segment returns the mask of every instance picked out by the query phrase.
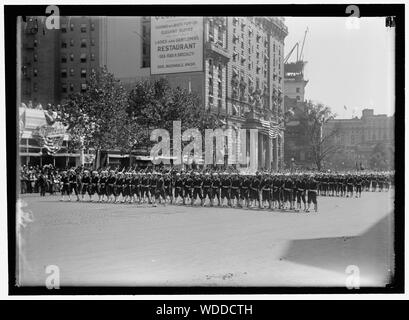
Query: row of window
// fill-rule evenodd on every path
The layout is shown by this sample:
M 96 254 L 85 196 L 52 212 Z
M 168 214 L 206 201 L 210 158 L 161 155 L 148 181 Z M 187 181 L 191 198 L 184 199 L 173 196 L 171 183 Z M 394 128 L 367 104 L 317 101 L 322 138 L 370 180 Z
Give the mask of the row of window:
M 87 31 L 87 24 L 84 23 L 79 25 L 81 34 L 82 33 L 86 33 Z M 61 32 L 63 33 L 67 33 L 68 29 L 68 25 L 66 24 L 61 24 Z M 75 29 L 75 25 L 74 23 L 70 23 L 69 28 L 70 31 L 74 31 Z M 91 22 L 93 23 L 90 23 L 90 31 L 95 31 L 95 23 Z
M 61 69 L 61 77 L 63 78 L 67 78 L 68 74 L 68 71 L 70 76 L 75 76 L 75 69 L 73 68 L 71 68 L 68 70 L 64 68 L 65 69 Z M 87 69 L 83 68 L 81 68 L 80 73 L 81 78 L 86 78 L 87 76 Z M 91 68 L 91 73 L 94 73 L 95 71 L 95 69 L 93 68 Z
M 64 38 L 61 42 L 61 48 L 65 49 L 66 48 L 68 47 L 68 42 L 70 46 L 73 47 L 75 46 L 75 41 L 74 39 L 70 39 L 69 41 L 65 39 Z M 86 48 L 88 45 L 88 39 L 82 38 L 80 42 L 80 47 L 82 48 Z M 91 46 L 95 46 L 96 42 L 95 43 L 95 39 L 91 38 L 90 40 L 90 44 Z
M 75 57 L 74 53 L 71 53 L 67 56 L 66 54 L 62 54 L 61 57 L 61 61 L 62 63 L 66 63 L 68 60 L 68 56 L 69 58 L 69 59 L 72 63 L 75 59 Z M 80 56 L 80 62 L 82 63 L 86 63 L 87 61 L 87 57 L 88 57 L 87 53 L 81 53 Z M 94 53 L 91 53 L 90 55 L 90 59 L 91 61 L 95 61 L 96 57 Z
M 75 90 L 75 84 L 71 83 L 63 83 L 61 89 L 62 89 L 62 93 L 74 92 Z M 87 87 L 87 84 L 85 83 L 81 83 L 80 86 L 80 91 L 82 92 L 86 91 Z

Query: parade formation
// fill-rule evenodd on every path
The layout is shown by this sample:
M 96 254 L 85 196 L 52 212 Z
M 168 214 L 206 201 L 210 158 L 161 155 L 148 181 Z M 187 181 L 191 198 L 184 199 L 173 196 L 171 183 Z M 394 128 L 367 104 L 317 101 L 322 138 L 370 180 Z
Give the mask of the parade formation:
M 45 196 L 46 191 L 52 193 L 61 192 L 61 201 L 70 200 L 72 195 L 76 201 L 140 204 L 146 203 L 154 206 L 158 204 L 191 205 L 245 208 L 254 208 L 276 210 L 289 210 L 310 212 L 311 203 L 316 213 L 318 209 L 317 196 L 356 198 L 361 197 L 362 191 L 388 191 L 393 184 L 393 172 L 362 171 L 350 172 L 274 172 L 260 171 L 252 174 L 231 169 L 227 171 L 205 170 L 145 169 L 141 170 L 111 169 L 88 170 L 81 167 L 64 170 L 56 170 L 50 166 L 45 166 L 38 175 L 37 180 L 39 194 Z M 22 185 L 26 182 L 22 179 Z

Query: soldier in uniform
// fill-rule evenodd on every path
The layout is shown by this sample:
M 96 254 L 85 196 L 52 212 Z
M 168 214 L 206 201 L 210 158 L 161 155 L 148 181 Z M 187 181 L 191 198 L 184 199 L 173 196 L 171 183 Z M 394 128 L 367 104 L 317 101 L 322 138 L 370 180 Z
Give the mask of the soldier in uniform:
M 239 175 L 237 171 L 233 176 L 232 178 L 231 187 L 231 191 L 230 195 L 232 203 L 232 206 L 235 201 L 235 206 L 237 207 L 241 207 L 240 202 L 240 194 L 241 180 Z
M 171 205 L 173 202 L 173 186 L 172 177 L 170 173 L 168 172 L 164 174 L 163 180 L 164 179 L 165 197 L 165 204 L 168 198 Z
M 180 203 L 179 198 L 181 198 L 184 203 L 184 194 L 183 196 L 184 183 L 183 178 L 182 178 L 180 173 L 176 173 L 176 177 L 174 181 L 174 191 L 175 189 L 174 195 L 175 203 L 178 204 Z
M 88 190 L 90 183 L 90 179 L 89 172 L 88 170 L 84 170 L 83 175 L 81 181 L 81 200 L 84 201 L 84 196 L 85 194 Z
M 203 204 L 202 187 L 203 183 L 201 175 L 197 172 L 195 172 L 193 178 L 193 196 L 191 202 L 192 207 L 199 196 L 201 203 L 202 206 Z
M 123 198 L 122 202 L 126 202 L 131 203 L 132 197 L 132 173 L 130 172 L 126 172 L 125 175 L 122 188 L 122 194 Z
M 151 200 L 151 204 L 153 204 L 153 206 L 156 206 L 156 193 L 157 179 L 156 172 L 152 172 L 154 173 L 149 174 L 149 191 Z
M 105 170 L 104 169 L 101 173 L 101 176 L 98 183 L 98 202 L 100 202 L 104 201 L 104 196 L 106 196 L 107 197 L 106 201 L 108 201 L 107 190 L 108 174 L 109 173 Z
M 354 180 L 351 174 L 349 174 L 347 178 L 347 197 L 351 196 L 350 197 L 352 198 L 353 196 L 353 188 Z
M 249 207 L 250 205 L 249 197 L 249 193 L 251 185 L 251 181 L 249 176 L 246 174 L 241 177 L 240 192 L 240 197 L 242 202 L 242 206 L 244 206 Z
M 99 180 L 100 178 L 97 171 L 96 172 L 95 170 L 91 172 L 91 186 L 90 184 L 89 191 L 90 201 L 93 201 L 92 198 L 95 193 L 99 194 Z
M 149 189 L 150 179 L 148 173 L 142 173 L 141 176 L 141 200 L 144 204 L 146 201 L 147 198 L 148 200 L 149 205 L 151 202 Z
M 156 201 L 159 200 L 160 205 L 162 202 L 163 201 L 165 205 L 166 203 L 165 188 L 163 175 L 161 173 L 157 172 L 155 175 L 156 186 L 155 187 L 155 204 L 153 205 L 156 205 Z
M 256 175 L 252 177 L 251 181 L 250 192 L 250 199 L 253 207 L 256 200 L 258 203 L 258 207 L 261 208 L 260 193 L 260 185 L 261 181 L 260 180 L 260 176 L 259 172 L 256 172 Z
M 184 178 L 184 190 L 183 195 L 184 193 L 183 201 L 183 205 L 186 205 L 186 201 L 188 197 L 189 198 L 192 204 L 193 200 L 192 189 L 193 185 L 193 181 L 192 177 L 193 173 L 192 171 L 191 174 L 187 173 L 185 173 Z
M 69 188 L 70 186 L 69 193 L 69 201 L 71 201 L 71 194 L 74 190 L 75 196 L 76 194 L 77 200 L 75 201 L 80 201 L 78 190 L 78 185 L 79 179 L 73 169 L 72 168 L 69 172 L 69 184 L 70 182 Z
M 231 203 L 230 192 L 232 182 L 230 177 L 228 173 L 224 172 L 221 179 L 221 198 L 222 206 L 224 206 L 224 199 L 227 198 L 227 205 L 231 207 Z
M 61 197 L 60 201 L 64 201 L 64 195 L 70 196 L 70 187 L 69 178 L 66 171 L 63 171 L 61 177 Z
M 107 180 L 107 188 L 106 186 L 107 194 L 107 202 L 113 202 L 114 200 L 114 187 L 116 183 L 117 178 L 114 171 L 112 170 L 110 170 L 110 174 Z
M 296 193 L 297 203 L 297 210 L 300 211 L 301 209 L 301 201 L 303 202 L 304 210 L 305 211 L 307 210 L 306 203 L 306 190 L 307 186 L 306 179 L 303 177 L 299 176 L 296 181 L 295 184 L 295 185 L 297 189 Z
M 202 205 L 204 206 L 206 201 L 206 198 L 208 198 L 211 206 L 212 206 L 212 180 L 211 175 L 207 172 L 206 171 L 203 181 L 203 201 Z
M 354 180 L 355 190 L 355 192 L 356 198 L 361 197 L 362 187 L 362 180 L 361 176 L 357 175 Z
M 271 196 L 270 198 L 271 192 L 271 179 L 269 174 L 265 173 L 262 178 L 261 181 L 260 185 L 262 201 L 262 207 L 265 208 L 266 201 L 268 204 L 268 208 L 271 209 Z
M 276 175 L 271 179 L 271 183 L 270 188 L 272 191 L 272 208 L 275 209 L 275 208 L 279 209 L 280 207 L 280 181 L 278 176 Z
M 218 206 L 221 206 L 220 191 L 221 185 L 221 181 L 219 173 L 214 172 L 212 178 L 213 176 L 212 191 L 212 195 L 211 206 L 213 206 L 215 198 L 217 197 L 218 202 Z
M 316 213 L 318 209 L 317 198 L 317 190 L 318 184 L 313 175 L 311 175 L 308 179 L 307 183 L 307 187 L 308 193 L 307 191 L 308 197 L 308 207 L 307 212 L 311 211 L 310 210 L 311 201 L 314 205 L 314 209 Z

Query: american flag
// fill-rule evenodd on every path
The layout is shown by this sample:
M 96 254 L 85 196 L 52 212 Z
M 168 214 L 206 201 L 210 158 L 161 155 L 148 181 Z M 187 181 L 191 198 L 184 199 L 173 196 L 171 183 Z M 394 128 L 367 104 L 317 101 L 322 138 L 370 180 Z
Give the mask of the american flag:
M 264 120 L 260 120 L 262 127 L 267 129 L 269 134 L 269 137 L 275 139 L 278 135 L 281 136 L 281 132 L 279 126 L 275 126 L 273 125 L 268 121 Z

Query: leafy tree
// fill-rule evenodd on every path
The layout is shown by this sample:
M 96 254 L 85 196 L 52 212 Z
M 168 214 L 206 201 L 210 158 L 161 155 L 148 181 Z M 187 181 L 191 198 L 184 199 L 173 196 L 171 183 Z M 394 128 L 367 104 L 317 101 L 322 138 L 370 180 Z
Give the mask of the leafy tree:
M 389 169 L 393 168 L 394 152 L 393 148 L 384 143 L 377 143 L 374 147 L 370 156 L 369 163 L 370 167 L 374 169 L 388 170 Z
M 318 170 L 321 170 L 323 161 L 330 155 L 336 152 L 341 147 L 336 143 L 335 138 L 338 132 L 338 128 L 328 125 L 329 122 L 335 118 L 335 114 L 332 113 L 330 108 L 320 103 L 314 103 L 309 101 L 305 103 L 303 112 L 300 115 L 300 124 L 302 128 L 302 131 L 308 140 L 311 150 L 313 158 Z
M 68 125 L 68 132 L 71 138 L 73 148 L 95 149 L 97 151 L 113 149 L 117 147 L 120 141 L 120 136 L 123 132 L 124 117 L 128 101 L 128 94 L 116 78 L 104 67 L 93 73 L 87 82 L 87 88 L 85 92 L 77 93 L 70 96 L 67 101 L 60 106 L 58 111 L 58 115 L 63 124 Z
M 197 128 L 204 134 L 205 128 L 215 128 L 217 124 L 217 118 L 215 114 L 205 110 L 197 94 L 178 87 L 173 89 L 165 78 L 161 78 L 155 81 L 147 80 L 138 82 L 130 92 L 127 112 L 131 120 L 138 125 L 142 132 L 147 133 L 156 128 L 166 129 L 170 133 L 172 133 L 173 121 L 181 121 L 181 126 L 182 132 L 189 128 Z M 146 145 L 150 145 L 149 136 L 145 135 L 143 141 Z

